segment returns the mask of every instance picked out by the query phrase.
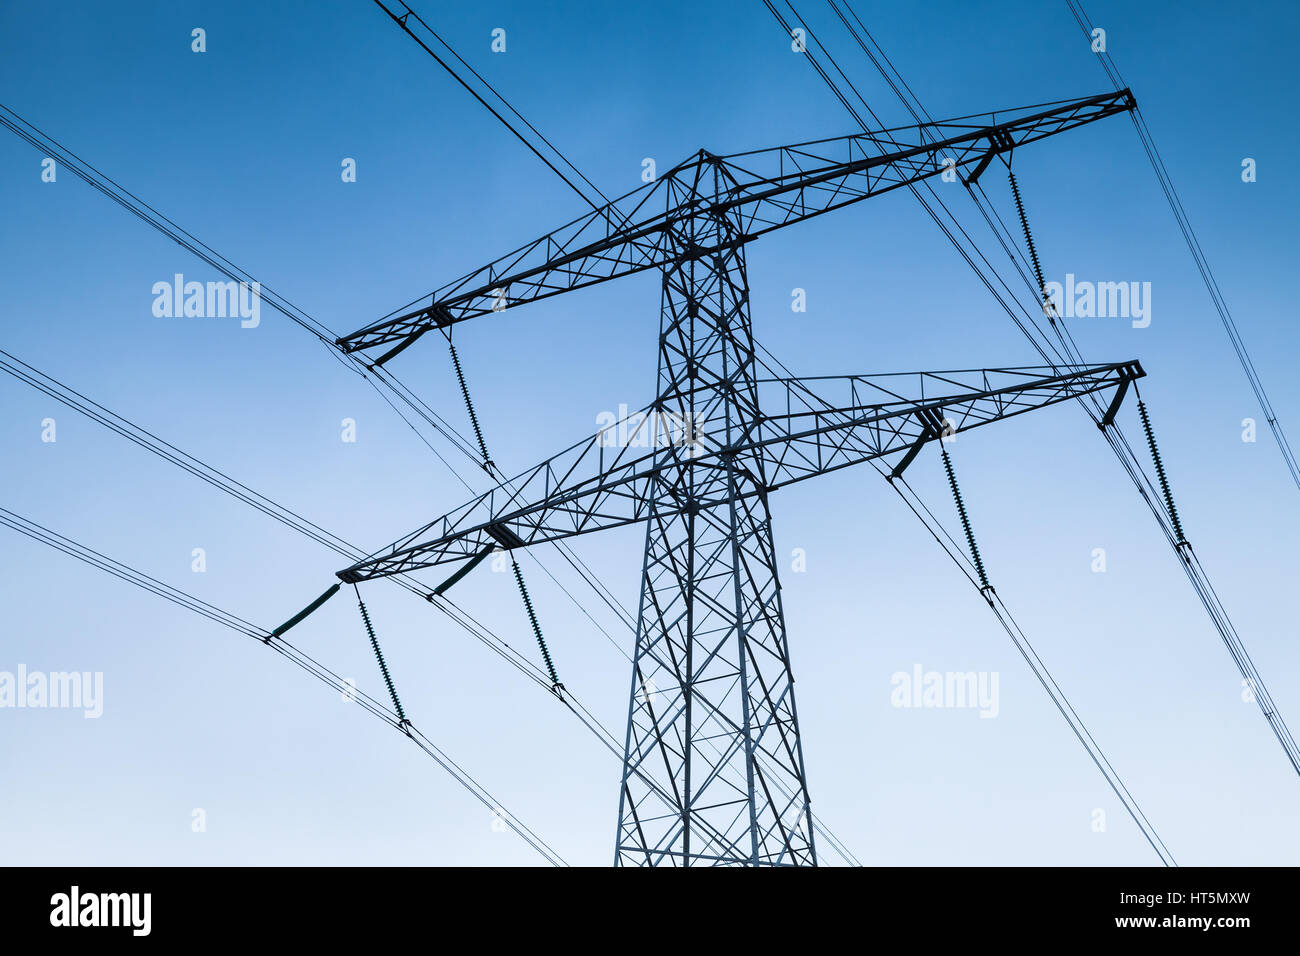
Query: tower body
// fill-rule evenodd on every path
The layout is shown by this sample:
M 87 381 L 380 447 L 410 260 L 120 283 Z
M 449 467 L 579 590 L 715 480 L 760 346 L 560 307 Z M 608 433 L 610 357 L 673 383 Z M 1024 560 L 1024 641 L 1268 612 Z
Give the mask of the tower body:
M 674 483 L 685 507 L 668 514 L 653 508 L 648 519 L 618 825 L 616 865 L 815 865 L 816 858 L 781 598 L 761 456 L 746 452 L 707 466 L 691 467 L 692 444 L 685 440 L 661 449 L 664 479 Z M 703 211 L 673 224 L 674 259 L 663 271 L 657 406 L 660 418 L 730 447 L 750 434 L 760 418 L 743 246 L 735 217 Z M 700 163 L 690 183 L 672 181 L 669 209 L 690 198 L 719 194 L 726 171 L 718 164 Z

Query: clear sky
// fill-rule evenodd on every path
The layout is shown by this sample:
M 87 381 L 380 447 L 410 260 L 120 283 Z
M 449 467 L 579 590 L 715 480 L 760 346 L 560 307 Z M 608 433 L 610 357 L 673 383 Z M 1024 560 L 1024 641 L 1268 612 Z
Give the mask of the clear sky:
M 0 100 L 338 332 L 354 329 L 581 213 L 580 202 L 371 3 L 37 3 L 0 6 Z M 103 672 L 103 712 L 0 709 L 0 861 L 19 863 L 535 864 L 540 860 L 413 746 L 260 646 L 4 529 L 0 539 L 0 670 Z M 975 593 L 874 471 L 855 468 L 775 495 L 774 523 L 813 808 L 864 862 L 883 864 L 1152 864 L 1155 858 Z M 340 535 L 374 549 L 469 498 L 464 487 L 365 384 L 270 308 L 254 330 L 228 319 L 154 317 L 154 282 L 219 276 L 69 174 L 42 183 L 40 154 L 7 132 L 0 139 L 0 346 Z M 1065 405 L 961 437 L 953 457 L 992 580 L 1181 864 L 1284 864 L 1300 854 L 1297 781 L 1150 516 L 1090 421 Z M 1300 663 L 1293 600 L 1300 504 L 1129 122 L 1120 116 L 1022 150 L 1015 163 L 1048 279 L 1150 282 L 1152 323 L 1080 317 L 1071 328 L 1090 361 L 1140 358 L 1150 376 L 1142 382 L 1187 531 L 1286 717 L 1300 722 Z M 416 3 L 416 8 L 608 194 L 636 187 L 647 156 L 663 170 L 701 147 L 723 153 L 850 132 L 853 124 L 759 2 L 557 3 Z M 1276 46 L 1300 27 L 1295 5 L 1091 1 L 1088 7 L 1137 96 L 1283 421 L 1300 434 L 1294 275 L 1296 62 Z M 7 377 L 0 381 L 0 504 L 269 628 L 331 583 L 339 558 Z M 798 375 L 1037 364 L 1034 353 L 911 197 L 901 191 L 757 241 L 747 251 L 755 332 Z M 407 711 L 428 735 L 574 864 L 611 861 L 620 765 L 563 709 L 414 596 L 377 582 L 365 596 Z M 594 431 L 599 413 L 652 398 L 659 290 L 650 274 L 468 323 L 456 338 L 494 459 L 512 474 Z M 1107 91 L 1109 84 L 1062 1 L 855 5 L 929 112 L 938 118 Z M 631 635 L 550 549 L 537 555 L 608 633 L 607 637 L 536 567 L 529 579 L 562 681 L 622 737 Z M 297 644 L 376 695 L 383 690 L 353 599 L 341 595 L 293 633 Z M 891 706 L 891 674 L 922 670 L 997 673 L 999 713 Z M 457 601 L 527 655 L 537 655 L 512 580 L 483 566 L 456 588 Z M 429 338 L 394 361 L 393 370 L 468 435 L 447 351 Z M 578 539 L 574 546 L 627 607 L 635 606 L 642 538 L 636 529 Z M 886 122 L 903 124 L 907 113 L 819 2 L 799 5 Z M 934 453 L 914 465 L 915 482 L 939 517 L 957 526 Z M 974 209 L 957 194 L 952 205 L 991 256 L 994 244 Z M 984 185 L 1004 217 L 1015 218 L 1003 176 Z M 483 480 L 445 443 L 438 449 L 477 490 Z M 1245 417 L 1259 420 L 1258 442 L 1241 440 Z M 207 52 L 191 52 L 192 28 L 206 29 Z M 792 289 L 806 289 L 807 312 L 791 311 Z M 357 182 L 341 181 L 343 158 L 356 159 Z M 1257 160 L 1257 182 L 1241 181 L 1245 157 Z M 506 53 L 489 49 L 496 27 L 506 29 Z

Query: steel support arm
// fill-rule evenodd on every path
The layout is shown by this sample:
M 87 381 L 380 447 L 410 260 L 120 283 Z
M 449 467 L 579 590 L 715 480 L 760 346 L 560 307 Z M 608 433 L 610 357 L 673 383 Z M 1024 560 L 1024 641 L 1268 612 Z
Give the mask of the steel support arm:
M 743 243 L 766 233 L 943 173 L 947 168 L 974 178 L 994 155 L 1134 108 L 1133 96 L 1127 90 L 1075 100 L 835 138 L 720 157 L 702 151 L 654 181 L 547 234 L 337 342 L 342 351 L 351 352 L 399 342 L 392 355 L 415 334 L 663 265 L 681 254 L 670 240 L 671 224 L 699 214 L 736 213 L 743 227 Z M 703 201 L 695 191 L 708 166 L 721 166 L 730 187 Z M 705 255 L 715 250 L 700 248 L 695 254 Z
M 758 383 L 768 407 L 783 411 L 763 415 L 749 432 L 728 445 L 707 429 L 694 433 L 687 423 L 664 423 L 651 408 L 612 426 L 471 501 L 338 574 L 344 582 L 356 582 L 469 558 L 494 545 L 514 549 L 643 521 L 653 504 L 660 514 L 712 506 L 720 502 L 691 500 L 684 493 L 686 468 L 726 469 L 736 459 L 758 460 L 762 470 L 738 497 L 764 494 L 820 474 L 893 455 L 909 460 L 919 447 L 948 433 L 960 432 L 1091 393 L 1120 388 L 1144 374 L 1136 361 L 1094 367 L 1072 367 L 1059 374 L 1040 368 L 1004 369 L 796 379 L 771 379 Z

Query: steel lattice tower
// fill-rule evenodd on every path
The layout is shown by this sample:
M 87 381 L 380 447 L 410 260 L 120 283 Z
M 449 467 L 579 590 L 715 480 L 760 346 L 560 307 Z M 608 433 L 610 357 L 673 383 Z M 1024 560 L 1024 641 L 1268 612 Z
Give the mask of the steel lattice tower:
M 427 297 L 337 341 L 344 353 L 390 346 L 370 367 L 384 365 L 429 331 L 650 269 L 662 272 L 657 392 L 640 425 L 658 434 L 664 420 L 685 425 L 690 440 L 610 449 L 604 433 L 589 437 L 409 534 L 337 575 L 352 583 L 470 559 L 429 597 L 431 601 L 495 548 L 513 550 L 644 521 L 646 534 L 614 861 L 619 865 L 815 865 L 817 858 L 768 503 L 771 493 L 787 485 L 859 463 L 889 458 L 896 477 L 950 425 L 960 432 L 1089 394 L 1112 391 L 1107 423 L 1142 370 L 1137 363 L 808 378 L 759 378 L 751 322 L 744 246 L 765 234 L 956 169 L 972 184 L 994 158 L 1018 147 L 1134 108 L 1132 95 L 1125 92 L 721 157 L 702 151 L 664 176 L 464 276 Z

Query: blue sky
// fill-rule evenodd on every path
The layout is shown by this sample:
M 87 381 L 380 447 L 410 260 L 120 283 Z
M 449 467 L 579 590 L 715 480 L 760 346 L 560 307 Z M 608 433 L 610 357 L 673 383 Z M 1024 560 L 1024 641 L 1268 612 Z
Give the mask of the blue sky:
M 337 331 L 352 330 L 579 214 L 579 200 L 370 3 L 8 4 L 0 10 L 0 100 Z M 105 713 L 0 709 L 0 860 L 17 863 L 536 864 L 537 858 L 413 746 L 254 643 L 7 531 L 0 539 L 1 669 L 102 671 Z M 1154 857 L 976 595 L 874 472 L 857 468 L 789 489 L 772 501 L 778 555 L 805 549 L 807 572 L 781 571 L 813 808 L 864 862 L 886 864 L 1154 864 Z M 1293 774 L 1131 484 L 1079 410 L 1063 406 L 962 437 L 953 456 L 993 581 L 1181 864 L 1289 864 L 1300 850 Z M 2 347 L 344 537 L 375 548 L 467 499 L 464 487 L 377 397 L 298 328 L 267 308 L 256 330 L 230 320 L 154 318 L 151 287 L 178 272 L 202 282 L 217 275 L 69 174 L 44 184 L 37 152 L 10 135 L 0 140 Z M 1142 382 L 1188 533 L 1285 715 L 1300 721 L 1300 658 L 1291 603 L 1300 508 L 1272 439 L 1242 442 L 1241 419 L 1260 416 L 1129 122 L 1117 117 L 1024 150 L 1015 162 L 1048 278 L 1151 282 L 1152 325 L 1078 318 L 1072 330 L 1089 360 L 1140 359 L 1150 376 Z M 849 119 L 758 2 L 668 3 L 416 4 L 416 8 L 609 195 L 638 186 L 644 157 L 665 169 L 701 147 L 721 153 L 852 132 Z M 1145 114 L 1284 423 L 1300 416 L 1293 295 L 1296 131 L 1287 122 L 1299 68 L 1275 49 L 1298 26 L 1295 6 L 1091 2 L 1089 7 Z M 273 627 L 330 584 L 338 558 L 8 378 L 0 382 L 0 503 L 251 620 Z M 763 239 L 747 251 L 755 334 L 798 375 L 1036 364 L 1034 353 L 913 200 L 901 191 Z M 365 593 L 407 711 L 425 732 L 574 864 L 611 861 L 620 766 L 568 714 L 417 599 L 379 583 Z M 652 398 L 659 288 L 645 275 L 470 323 L 456 337 L 493 456 L 511 474 L 594 431 L 598 413 Z M 1063 3 L 857 4 L 858 12 L 934 117 L 1104 92 L 1108 83 Z M 627 661 L 553 583 L 534 569 L 530 585 L 562 679 L 621 737 L 626 711 Z M 892 708 L 890 675 L 922 668 L 999 673 L 1000 713 Z M 294 633 L 300 646 L 375 694 L 383 689 L 353 601 L 340 596 Z M 512 581 L 483 567 L 456 588 L 458 602 L 527 654 L 536 654 Z M 633 530 L 579 539 L 574 547 L 627 606 L 635 606 L 642 536 Z M 393 363 L 402 378 L 468 435 L 447 352 L 428 340 Z M 817 3 L 798 4 L 887 123 L 907 121 L 900 104 Z M 538 555 L 626 651 L 632 640 L 552 552 Z M 932 509 L 957 528 L 936 456 L 912 469 Z M 1015 216 L 1004 180 L 985 181 L 1004 218 Z M 973 231 L 979 216 L 961 196 L 952 206 Z M 207 30 L 207 53 L 190 52 L 192 28 Z M 1241 182 L 1242 158 L 1258 161 L 1258 182 Z M 790 311 L 794 287 L 807 289 L 807 313 Z M 342 158 L 357 160 L 357 182 L 340 181 Z M 58 442 L 41 442 L 43 418 L 56 418 Z M 489 50 L 495 27 L 508 31 L 504 55 Z M 357 421 L 357 442 L 340 441 L 342 419 Z M 207 572 L 191 572 L 193 548 L 206 549 Z M 191 832 L 193 809 L 206 811 L 207 832 Z M 1097 547 L 1107 550 L 1107 572 L 1090 570 Z M 1093 809 L 1107 810 L 1107 831 L 1092 831 Z

